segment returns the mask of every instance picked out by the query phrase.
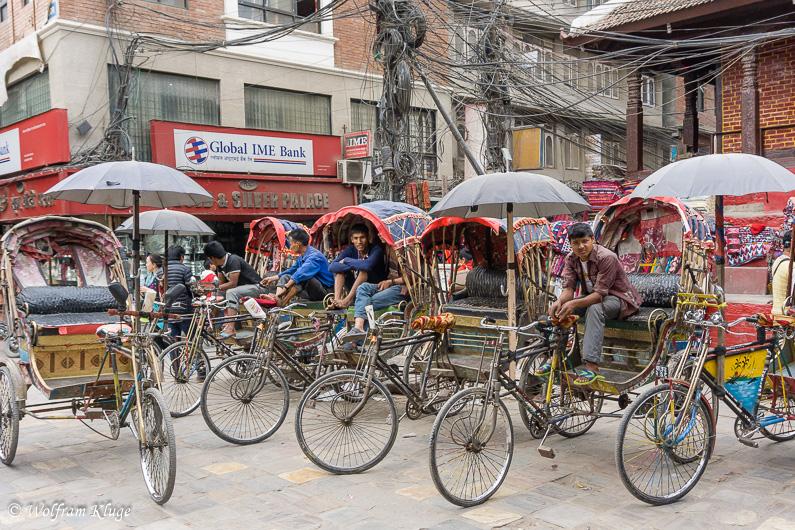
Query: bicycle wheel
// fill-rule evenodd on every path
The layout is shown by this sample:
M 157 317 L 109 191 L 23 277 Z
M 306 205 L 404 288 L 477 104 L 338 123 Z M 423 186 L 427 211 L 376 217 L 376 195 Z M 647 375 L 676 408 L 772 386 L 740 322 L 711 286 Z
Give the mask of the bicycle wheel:
M 543 378 L 535 375 L 535 371 L 546 362 L 548 355 L 540 353 L 527 358 L 528 359 L 522 363 L 519 381 L 519 387 L 531 400 L 542 393 L 545 386 Z M 539 422 L 528 413 L 524 406 L 520 404 L 519 409 L 520 417 L 524 425 L 534 438 L 539 438 L 543 436 L 543 430 Z
M 603 402 L 603 397 L 593 392 L 577 386 L 572 386 L 571 381 L 564 380 L 560 382 L 553 382 L 549 406 L 547 411 L 549 420 L 553 423 L 553 431 L 567 438 L 572 438 L 585 434 L 594 424 L 598 418 Z M 543 383 L 542 394 L 545 398 L 549 379 Z
M 14 381 L 11 376 L 10 370 L 3 365 L 0 369 L 0 461 L 6 465 L 10 465 L 14 459 L 19 437 L 19 411 Z
M 159 359 L 163 376 L 161 387 L 172 417 L 184 417 L 196 410 L 200 406 L 202 388 L 207 373 L 210 369 L 210 359 L 201 347 L 197 347 L 192 359 L 188 360 L 189 352 L 189 344 L 185 341 L 180 341 L 170 346 L 161 352 Z
M 397 436 L 397 417 L 394 401 L 390 393 L 380 381 L 373 379 L 369 388 L 364 373 L 351 370 L 343 370 L 326 375 L 314 382 L 305 392 L 298 406 L 295 423 L 296 435 L 300 446 L 305 455 L 320 468 L 335 474 L 349 474 L 362 472 L 374 466 L 387 456 Z M 355 416 L 350 414 L 359 409 Z
M 176 446 L 172 421 L 165 400 L 160 392 L 154 388 L 149 388 L 144 392 L 141 403 L 145 437 L 145 443 L 139 442 L 141 466 L 145 482 L 151 496 L 156 503 L 161 505 L 168 501 L 173 491 L 176 474 Z
M 428 412 L 437 413 L 446 401 L 453 395 L 461 389 L 461 383 L 455 377 L 452 371 L 435 369 L 432 366 L 432 372 L 429 376 L 425 386 L 425 408 Z M 404 383 L 418 393 L 421 391 L 422 378 L 425 371 L 430 354 L 433 349 L 433 342 L 412 345 L 404 363 L 402 378 Z
M 440 410 L 433 425 L 429 442 L 429 464 L 432 478 L 437 490 L 450 502 L 465 508 L 483 503 L 497 491 L 506 477 L 512 459 L 513 445 L 513 432 L 510 416 L 504 402 L 494 403 L 483 388 L 469 388 L 461 391 L 451 398 Z
M 771 424 L 762 428 L 760 432 L 766 437 L 777 442 L 783 442 L 795 439 L 795 420 L 791 420 L 786 418 L 795 416 L 795 397 L 788 394 L 785 401 L 784 396 L 778 395 L 774 398 L 772 394 L 768 394 L 767 396 L 763 397 L 760 403 L 760 410 L 765 409 L 767 412 L 766 417 L 777 416 L 784 416 L 783 421 Z
M 687 411 L 681 410 L 689 387 L 677 384 L 672 386 L 664 385 L 655 386 L 642 393 L 628 408 L 620 424 L 616 441 L 615 458 L 623 484 L 637 498 L 649 504 L 660 505 L 672 503 L 682 498 L 696 485 L 706 468 L 713 448 L 714 424 L 708 404 L 704 398 L 690 404 Z
M 213 369 L 203 387 L 201 399 L 201 410 L 206 423 L 217 436 L 228 442 L 243 445 L 257 443 L 269 437 L 278 430 L 286 417 L 289 406 L 289 392 L 286 380 L 280 370 L 271 363 L 266 371 L 263 360 L 253 355 L 237 355 L 224 361 Z

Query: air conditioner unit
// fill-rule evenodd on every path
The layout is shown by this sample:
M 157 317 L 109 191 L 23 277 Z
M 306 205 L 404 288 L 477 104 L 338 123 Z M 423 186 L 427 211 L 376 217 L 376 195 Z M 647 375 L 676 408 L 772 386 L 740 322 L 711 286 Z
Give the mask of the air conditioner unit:
M 337 171 L 338 177 L 342 179 L 343 184 L 369 185 L 372 184 L 372 179 L 371 164 L 369 161 L 349 160 L 339 160 L 337 163 Z

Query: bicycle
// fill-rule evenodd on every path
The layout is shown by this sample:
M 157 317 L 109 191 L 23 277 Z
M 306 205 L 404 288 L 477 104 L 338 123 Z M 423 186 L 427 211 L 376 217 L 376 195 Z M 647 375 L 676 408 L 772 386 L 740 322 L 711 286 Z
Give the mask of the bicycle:
M 227 306 L 227 301 L 211 294 L 207 297 L 204 293 L 193 300 L 195 310 L 191 317 L 191 323 L 185 339 L 177 341 L 162 350 L 159 359 L 164 378 L 162 387 L 164 396 L 174 417 L 183 417 L 192 413 L 200 406 L 201 394 L 207 373 L 211 370 L 211 358 L 206 351 L 212 347 L 215 351 L 214 359 L 226 359 L 234 355 L 245 353 L 245 349 L 236 341 L 230 344 L 219 339 L 216 334 L 222 326 L 231 322 L 251 321 L 251 317 L 247 315 L 239 315 L 231 317 L 214 317 L 215 312 L 222 312 Z
M 509 412 L 502 398 L 509 393 L 519 402 L 521 410 L 528 415 L 528 425 L 534 437 L 543 437 L 537 451 L 544 457 L 554 457 L 554 450 L 544 444 L 551 432 L 572 438 L 586 433 L 600 416 L 602 397 L 584 387 L 573 386 L 577 376 L 568 358 L 577 344 L 572 339 L 573 327 L 579 317 L 573 316 L 561 321 L 545 318 L 522 327 L 493 325 L 494 320 L 486 318 L 481 320 L 479 327 L 498 331 L 498 339 L 484 343 L 481 360 L 488 345 L 495 346 L 484 386 L 465 389 L 452 396 L 437 414 L 429 439 L 429 465 L 433 481 L 438 491 L 451 503 L 465 507 L 481 504 L 490 498 L 499 488 L 507 475 L 513 455 L 513 427 Z M 506 336 L 514 330 L 528 341 L 526 345 L 514 351 L 502 351 Z M 548 359 L 552 367 L 549 374 L 534 383 L 528 375 L 540 359 Z M 518 384 L 508 373 L 513 362 L 525 362 L 523 375 Z
M 305 318 L 292 310 L 304 305 L 296 302 L 284 308 L 271 308 L 257 324 L 250 354 L 242 354 L 226 359 L 212 370 L 203 386 L 200 398 L 202 414 L 209 428 L 224 441 L 243 445 L 257 443 L 264 440 L 277 431 L 286 417 L 289 406 L 289 388 L 300 389 L 310 384 L 334 365 L 328 358 L 336 343 L 338 334 L 346 322 L 346 312 L 342 310 L 310 312 L 308 326 L 290 327 L 292 323 L 282 321 L 285 316 Z M 326 316 L 323 321 L 315 315 Z M 288 381 L 285 372 L 291 377 Z
M 304 393 L 297 408 L 295 426 L 298 443 L 305 455 L 318 467 L 335 474 L 349 474 L 362 472 L 373 467 L 387 456 L 397 436 L 398 417 L 394 398 L 375 372 L 383 374 L 407 399 L 404 417 L 414 420 L 425 414 L 434 414 L 450 394 L 461 388 L 463 381 L 452 364 L 440 362 L 438 355 L 443 336 L 455 323 L 454 315 L 444 314 L 433 317 L 418 317 L 410 327 L 418 333 L 394 339 L 384 339 L 384 331 L 393 326 L 405 326 L 406 321 L 395 318 L 383 321 L 390 316 L 403 313 L 396 311 L 384 313 L 376 322 L 371 306 L 367 307 L 370 332 L 356 336 L 347 335 L 344 340 L 364 340 L 363 351 L 349 351 L 343 353 L 354 368 L 341 370 L 323 376 L 310 385 Z M 388 362 L 389 353 L 409 349 L 430 348 L 420 380 L 417 385 L 406 379 Z
M 709 348 L 708 333 L 702 333 L 693 339 L 696 353 L 689 377 L 684 377 L 686 363 L 681 363 L 674 374 L 669 374 L 666 366 L 657 366 L 660 384 L 648 389 L 628 408 L 621 422 L 616 442 L 616 461 L 623 484 L 636 498 L 653 505 L 668 504 L 681 499 L 697 484 L 707 467 L 715 442 L 715 420 L 712 408 L 705 395 L 706 388 L 736 415 L 734 430 L 739 442 L 752 447 L 759 447 L 753 436 L 757 434 L 776 441 L 795 440 L 795 379 L 782 373 L 785 367 L 779 348 L 779 340 L 784 337 L 792 339 L 794 318 L 768 315 L 741 318 L 726 324 L 719 313 L 706 320 L 702 312 L 691 311 L 684 322 L 702 329 L 719 328 L 731 333 L 731 328 L 744 321 L 757 327 L 757 337 L 755 341 L 730 347 Z M 779 372 L 771 374 L 770 369 L 775 364 Z M 767 338 L 767 330 L 773 331 Z

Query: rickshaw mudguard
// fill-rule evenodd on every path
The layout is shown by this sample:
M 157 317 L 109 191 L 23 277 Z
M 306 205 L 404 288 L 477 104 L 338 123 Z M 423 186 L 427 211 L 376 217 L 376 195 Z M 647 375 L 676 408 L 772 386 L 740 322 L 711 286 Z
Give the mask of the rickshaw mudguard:
M 8 368 L 9 372 L 14 383 L 16 399 L 19 404 L 20 408 L 24 407 L 27 393 L 27 389 L 30 383 L 26 381 L 18 364 L 16 361 L 9 359 L 0 359 L 0 366 L 4 366 Z

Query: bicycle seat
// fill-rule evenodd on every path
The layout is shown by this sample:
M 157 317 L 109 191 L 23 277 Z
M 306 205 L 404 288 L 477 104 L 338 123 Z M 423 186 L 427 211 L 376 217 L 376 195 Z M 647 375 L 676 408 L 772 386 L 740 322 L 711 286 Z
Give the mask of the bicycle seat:
M 769 328 L 782 327 L 786 327 L 795 324 L 795 317 L 785 316 L 781 315 L 767 314 L 760 313 L 753 316 L 757 319 L 757 324 L 761 327 Z
M 436 316 L 422 316 L 417 318 L 412 322 L 411 327 L 413 329 L 423 331 L 433 331 L 438 333 L 442 333 L 454 327 L 455 323 L 455 315 L 448 313 L 443 313 Z
M 129 333 L 133 330 L 129 325 L 125 324 L 120 324 L 106 324 L 98 327 L 95 333 L 98 338 L 102 339 L 106 338 L 110 335 L 116 335 L 124 333 Z
M 570 315 L 562 319 L 552 318 L 550 320 L 552 324 L 558 327 L 566 329 L 571 327 L 581 318 L 577 315 Z

